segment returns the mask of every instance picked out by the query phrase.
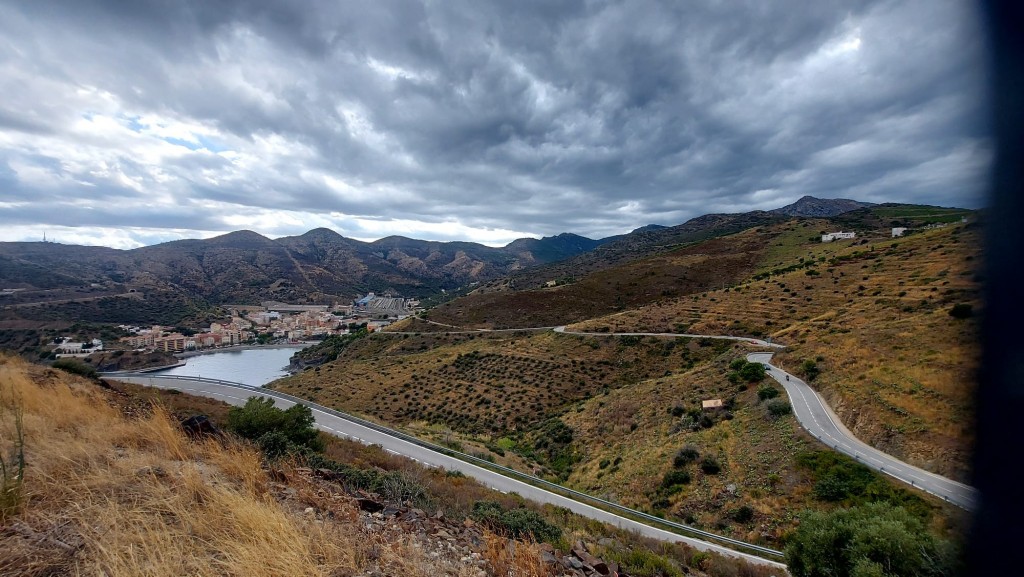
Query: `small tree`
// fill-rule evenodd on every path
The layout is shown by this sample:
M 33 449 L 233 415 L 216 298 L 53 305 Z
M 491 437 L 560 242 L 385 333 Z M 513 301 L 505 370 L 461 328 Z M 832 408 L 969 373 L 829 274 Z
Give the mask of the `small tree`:
M 795 577 L 809 577 L 926 576 L 952 575 L 957 573 L 958 557 L 954 547 L 932 536 L 921 521 L 901 507 L 895 507 L 882 503 L 873 503 L 867 505 L 825 512 L 806 511 L 801 515 L 800 524 L 787 543 L 785 554 L 789 571 Z
M 739 371 L 739 376 L 748 382 L 759 382 L 765 379 L 766 375 L 766 368 L 760 363 L 753 363 L 747 362 Z
M 703 472 L 710 475 L 719 473 L 721 470 L 721 466 L 717 460 L 709 456 L 705 456 L 702 460 L 700 465 Z
M 695 461 L 699 456 L 699 451 L 694 447 L 689 445 L 680 449 L 675 456 L 673 462 L 673 466 L 677 468 L 683 467 Z
M 765 405 L 767 412 L 771 417 L 776 418 L 792 413 L 792 407 L 786 400 L 778 398 L 774 399 L 770 399 Z
M 250 397 L 243 407 L 234 407 L 229 411 L 227 423 L 228 429 L 243 437 L 260 442 L 274 453 L 282 451 L 281 442 L 286 441 L 296 446 L 319 452 L 323 450 L 323 445 L 314 426 L 315 420 L 309 407 L 299 404 L 294 405 L 285 410 L 275 408 L 272 398 Z M 272 432 L 276 435 L 264 437 Z
M 814 360 L 806 359 L 801 365 L 801 370 L 804 377 L 809 381 L 814 381 L 821 371 L 817 364 Z
M 763 400 L 774 399 L 780 395 L 780 391 L 775 387 L 771 385 L 762 385 L 758 390 L 758 396 L 760 400 L 765 401 Z

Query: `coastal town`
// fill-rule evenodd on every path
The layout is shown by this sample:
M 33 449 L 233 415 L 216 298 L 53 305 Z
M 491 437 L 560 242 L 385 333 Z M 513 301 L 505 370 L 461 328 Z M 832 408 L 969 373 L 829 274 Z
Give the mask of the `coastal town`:
M 251 344 L 274 344 L 319 341 L 331 335 L 347 334 L 351 331 L 364 328 L 371 332 L 416 313 L 419 306 L 419 301 L 392 296 L 380 296 L 370 293 L 346 305 L 305 305 L 266 301 L 258 305 L 237 305 L 228 307 L 230 318 L 196 329 L 155 325 L 147 327 L 120 325 L 120 329 L 129 335 L 118 339 L 118 347 L 139 351 L 157 351 L 177 353 Z M 74 342 L 66 337 L 55 343 L 56 357 L 83 357 L 104 350 L 104 342 L 98 339 L 87 342 Z

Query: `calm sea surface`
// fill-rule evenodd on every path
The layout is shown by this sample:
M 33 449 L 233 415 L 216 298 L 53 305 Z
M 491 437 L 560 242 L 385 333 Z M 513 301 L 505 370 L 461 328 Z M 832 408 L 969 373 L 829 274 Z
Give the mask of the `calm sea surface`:
M 290 358 L 299 348 L 268 348 L 228 351 L 195 356 L 185 359 L 186 365 L 152 373 L 156 375 L 169 375 L 194 376 L 218 379 L 256 386 L 261 386 L 287 375 L 286 369 Z

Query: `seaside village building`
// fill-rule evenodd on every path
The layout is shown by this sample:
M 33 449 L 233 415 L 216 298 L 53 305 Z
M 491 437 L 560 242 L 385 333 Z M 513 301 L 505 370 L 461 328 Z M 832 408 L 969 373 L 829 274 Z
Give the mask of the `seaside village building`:
M 119 339 L 130 347 L 138 349 L 150 349 L 168 352 L 180 352 L 191 349 L 236 345 L 254 338 L 252 332 L 243 328 L 248 328 L 248 322 L 238 319 L 233 319 L 231 323 L 226 324 L 216 323 L 211 324 L 209 331 L 189 337 L 177 332 L 166 331 L 164 327 L 154 326 L 148 329 L 138 329 L 133 335 Z
M 856 237 L 856 232 L 835 232 L 833 233 L 826 233 L 821 236 L 821 242 L 831 242 L 835 240 L 848 239 L 852 239 Z

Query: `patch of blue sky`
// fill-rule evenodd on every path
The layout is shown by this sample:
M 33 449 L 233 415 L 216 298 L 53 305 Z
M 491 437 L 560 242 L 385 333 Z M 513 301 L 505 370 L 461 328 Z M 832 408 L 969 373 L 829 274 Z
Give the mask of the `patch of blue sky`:
M 201 135 L 192 134 L 196 141 L 185 140 L 172 137 L 162 137 L 163 140 L 174 145 L 185 147 L 193 151 L 205 149 L 218 154 L 228 148 L 213 140 Z
M 134 132 L 141 133 L 147 126 L 139 122 L 139 116 L 121 116 L 125 122 L 127 127 Z

